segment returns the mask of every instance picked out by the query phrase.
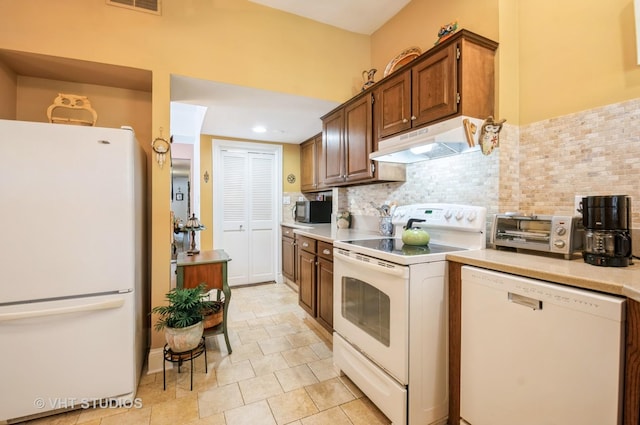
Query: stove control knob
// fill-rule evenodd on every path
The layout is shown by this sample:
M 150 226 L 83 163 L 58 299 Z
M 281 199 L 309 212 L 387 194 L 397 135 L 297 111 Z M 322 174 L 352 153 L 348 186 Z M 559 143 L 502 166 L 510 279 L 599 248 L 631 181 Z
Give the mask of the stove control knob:
M 467 215 L 467 219 L 469 222 L 473 222 L 477 217 L 477 215 L 475 211 L 469 211 Z
M 558 227 L 556 230 L 556 234 L 560 236 L 562 236 L 566 234 L 566 228 L 562 227 Z
M 445 219 L 447 220 L 451 219 L 452 215 L 453 215 L 451 210 L 446 210 L 444 214 Z
M 555 240 L 554 242 L 554 246 L 557 248 L 564 248 L 565 246 L 565 242 L 562 240 Z
M 456 215 L 455 216 L 456 220 L 460 221 L 461 220 L 463 219 L 464 215 L 463 211 L 457 211 Z

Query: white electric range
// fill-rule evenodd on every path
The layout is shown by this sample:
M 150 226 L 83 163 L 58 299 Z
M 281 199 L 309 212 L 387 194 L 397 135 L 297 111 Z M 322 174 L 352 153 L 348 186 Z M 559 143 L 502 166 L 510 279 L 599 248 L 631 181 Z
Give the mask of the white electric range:
M 334 242 L 334 364 L 352 380 L 394 424 L 446 424 L 448 415 L 448 323 L 446 261 L 446 253 L 472 249 L 483 249 L 486 245 L 486 208 L 465 205 L 426 203 L 400 206 L 393 213 L 394 236 Z M 431 236 L 428 246 L 410 246 L 402 243 L 403 228 L 410 218 L 425 220 L 414 224 L 426 230 Z

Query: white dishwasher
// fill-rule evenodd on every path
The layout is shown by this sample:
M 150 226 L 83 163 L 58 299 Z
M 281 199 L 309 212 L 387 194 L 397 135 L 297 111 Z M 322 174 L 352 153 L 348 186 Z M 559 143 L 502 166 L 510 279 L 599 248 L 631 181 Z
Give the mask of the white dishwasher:
M 461 383 L 460 406 L 461 424 L 480 425 L 617 425 L 621 422 L 623 371 L 625 300 L 622 298 L 468 266 L 462 267 L 461 367 Z

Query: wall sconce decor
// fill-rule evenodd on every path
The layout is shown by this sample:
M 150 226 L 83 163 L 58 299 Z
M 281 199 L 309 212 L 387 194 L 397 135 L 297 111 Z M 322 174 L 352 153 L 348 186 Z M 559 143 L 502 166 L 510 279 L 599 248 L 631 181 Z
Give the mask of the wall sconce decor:
M 191 239 L 190 248 L 187 252 L 187 255 L 190 256 L 196 254 L 200 252 L 196 247 L 195 234 L 196 231 L 201 231 L 207 228 L 201 224 L 194 213 L 188 220 L 183 229 L 191 233 Z
M 203 175 L 205 183 L 208 183 L 210 175 L 209 177 L 209 175 L 208 171 L 205 171 L 204 176 Z

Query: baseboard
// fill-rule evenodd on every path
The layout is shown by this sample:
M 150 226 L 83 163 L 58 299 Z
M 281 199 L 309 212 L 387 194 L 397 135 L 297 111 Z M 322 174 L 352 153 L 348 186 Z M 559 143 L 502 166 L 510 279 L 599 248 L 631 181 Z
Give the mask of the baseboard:
M 298 288 L 297 284 L 293 281 L 285 277 L 284 278 L 284 283 L 297 293 L 298 292 Z
M 155 348 L 149 350 L 147 362 L 147 374 L 151 374 L 161 372 L 163 369 L 164 356 L 163 355 L 163 348 Z M 172 363 L 170 362 L 164 366 L 167 370 L 172 368 Z

